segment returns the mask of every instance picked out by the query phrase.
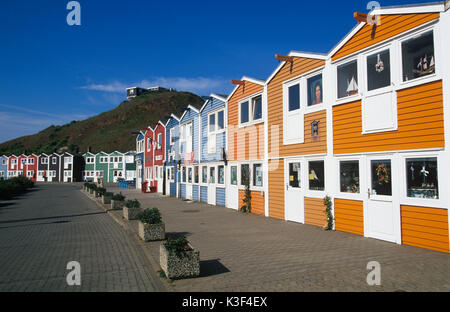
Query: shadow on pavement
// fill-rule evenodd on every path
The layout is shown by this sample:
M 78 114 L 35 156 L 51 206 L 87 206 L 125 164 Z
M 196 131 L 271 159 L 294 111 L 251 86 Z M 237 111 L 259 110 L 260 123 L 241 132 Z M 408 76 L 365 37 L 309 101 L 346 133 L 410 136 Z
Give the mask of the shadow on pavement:
M 44 220 L 52 219 L 69 218 L 85 216 L 102 214 L 106 214 L 106 212 L 96 212 L 92 213 L 88 213 L 80 214 L 68 215 L 56 216 L 48 217 L 36 218 L 24 219 L 20 219 L 4 221 L 0 221 L 0 224 L 16 223 L 23 222 L 31 221 Z
M 214 259 L 210 260 L 200 261 L 200 277 L 204 277 L 217 275 L 229 272 L 231 271 L 227 268 L 219 261 L 221 259 Z

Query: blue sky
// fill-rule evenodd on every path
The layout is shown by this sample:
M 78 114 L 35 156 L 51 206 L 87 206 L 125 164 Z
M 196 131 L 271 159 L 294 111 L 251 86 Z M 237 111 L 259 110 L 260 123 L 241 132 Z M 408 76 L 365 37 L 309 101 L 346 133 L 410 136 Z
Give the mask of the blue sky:
M 0 142 L 37 132 L 53 124 L 60 124 L 89 117 L 113 108 L 125 99 L 125 87 L 137 85 L 146 87 L 156 85 L 175 88 L 181 91 L 191 91 L 200 95 L 214 93 L 228 94 L 232 89 L 229 79 L 240 79 L 243 75 L 264 79 L 268 77 L 278 64 L 274 57 L 275 53 L 287 54 L 290 50 L 317 52 L 327 52 L 356 25 L 352 15 L 354 11 L 367 12 L 367 1 L 356 0 L 342 1 L 233 1 L 195 1 L 81 0 L 81 26 L 68 26 L 66 22 L 68 0 L 50 0 L 28 1 L 4 0 L 0 2 L 0 34 L 2 41 L 0 48 Z M 382 0 L 381 6 L 422 3 L 427 0 Z

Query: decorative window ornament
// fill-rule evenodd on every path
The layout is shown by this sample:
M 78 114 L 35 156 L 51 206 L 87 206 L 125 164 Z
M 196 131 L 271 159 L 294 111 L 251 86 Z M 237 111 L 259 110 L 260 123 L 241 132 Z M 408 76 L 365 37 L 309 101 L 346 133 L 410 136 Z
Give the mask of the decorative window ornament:
M 382 60 L 381 61 L 381 57 L 379 53 L 377 56 L 377 63 L 375 64 L 375 68 L 378 73 L 380 73 L 384 71 L 384 64 Z
M 314 120 L 311 124 L 311 140 L 314 141 L 318 141 L 319 139 L 319 121 Z

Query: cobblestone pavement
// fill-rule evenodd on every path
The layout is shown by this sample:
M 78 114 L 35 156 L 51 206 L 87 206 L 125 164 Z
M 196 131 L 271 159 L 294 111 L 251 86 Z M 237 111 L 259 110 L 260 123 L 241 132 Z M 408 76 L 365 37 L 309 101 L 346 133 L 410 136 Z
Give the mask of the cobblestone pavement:
M 255 215 L 246 215 L 226 208 L 188 202 L 155 194 L 142 194 L 135 190 L 125 190 L 109 186 L 108 191 L 122 192 L 130 199 L 140 199 L 143 208 L 157 207 L 161 210 L 168 234 L 185 233 L 192 244 L 200 250 L 201 268 L 201 277 L 193 279 L 178 280 L 170 283 L 169 289 L 175 291 L 421 291 L 450 291 L 450 255 L 433 251 L 366 238 L 342 232 L 329 232 L 317 227 L 282 221 Z M 368 272 L 367 265 L 369 261 L 378 261 L 381 266 L 381 286 L 368 286 L 366 281 Z M 159 262 L 159 243 L 146 243 L 154 260 Z M 126 222 L 137 231 L 137 221 Z M 111 214 L 117 219 L 121 219 L 121 211 Z
M 0 202 L 0 291 L 159 291 L 165 289 L 160 279 L 150 267 L 149 261 L 140 243 L 130 236 L 112 219 L 91 200 L 80 192 L 81 184 L 38 184 L 33 191 L 11 201 Z M 81 266 L 81 286 L 67 286 L 66 277 L 69 272 L 66 268 L 68 261 L 78 261 Z

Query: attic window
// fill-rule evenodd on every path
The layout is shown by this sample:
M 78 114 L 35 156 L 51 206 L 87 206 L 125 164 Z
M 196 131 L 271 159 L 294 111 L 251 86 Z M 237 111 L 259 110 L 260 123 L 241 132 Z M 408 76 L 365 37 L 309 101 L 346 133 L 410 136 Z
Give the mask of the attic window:
M 422 77 L 424 77 L 435 73 L 434 41 L 433 31 L 431 31 L 409 40 L 402 43 L 403 81 L 407 81 Z

